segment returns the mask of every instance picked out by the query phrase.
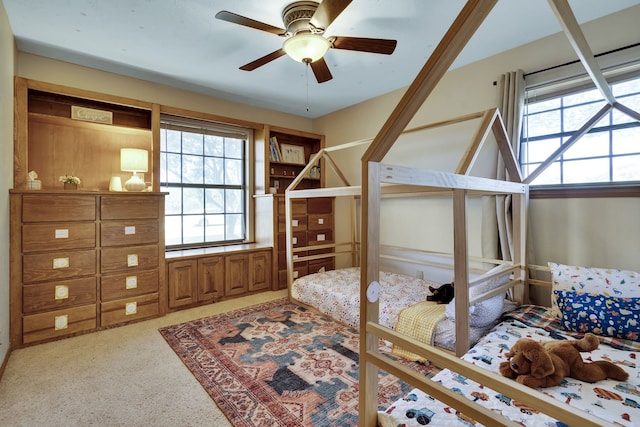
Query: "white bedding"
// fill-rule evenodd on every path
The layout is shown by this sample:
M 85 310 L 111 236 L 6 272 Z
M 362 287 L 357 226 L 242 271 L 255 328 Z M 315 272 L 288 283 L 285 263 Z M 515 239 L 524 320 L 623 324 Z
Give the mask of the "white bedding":
M 356 267 L 334 270 L 304 276 L 295 280 L 291 288 L 291 294 L 292 298 L 313 307 L 337 320 L 347 324 L 355 328 L 359 328 L 360 286 L 360 270 Z M 380 272 L 379 280 L 381 287 L 379 309 L 379 323 L 386 327 L 395 328 L 400 311 L 415 304 L 426 300 L 426 296 L 430 294 L 428 285 L 438 288 L 441 284 L 408 276 L 386 272 Z M 455 323 L 445 318 L 437 324 L 434 332 L 433 341 L 434 345 L 451 350 L 455 350 Z M 479 328 L 470 327 L 470 343 L 474 343 L 488 331 L 497 321 L 487 327 Z M 513 309 L 514 305 L 506 305 L 505 310 Z
M 575 408 L 624 426 L 640 426 L 640 368 L 636 364 L 640 355 L 640 344 L 636 342 L 607 338 L 603 341 L 619 347 L 617 348 L 603 342 L 598 349 L 590 353 L 582 353 L 584 360 L 608 359 L 618 364 L 630 374 L 627 382 L 607 380 L 591 384 L 568 378 L 559 386 L 539 390 Z M 562 329 L 557 320 L 546 320 L 543 307 L 525 307 L 508 315 L 508 319 L 499 324 L 462 357 L 466 361 L 497 373 L 499 364 L 506 359 L 503 355 L 520 337 L 530 337 L 539 341 L 570 338 Z M 414 426 L 426 425 L 427 419 L 430 425 L 445 426 L 471 426 L 478 425 L 460 415 L 457 411 L 435 400 L 418 389 L 414 389 L 404 398 L 395 402 L 384 412 L 379 413 L 378 422 L 381 427 Z M 551 418 L 505 396 L 497 393 L 449 370 L 443 370 L 431 378 L 488 408 L 528 427 L 563 426 Z

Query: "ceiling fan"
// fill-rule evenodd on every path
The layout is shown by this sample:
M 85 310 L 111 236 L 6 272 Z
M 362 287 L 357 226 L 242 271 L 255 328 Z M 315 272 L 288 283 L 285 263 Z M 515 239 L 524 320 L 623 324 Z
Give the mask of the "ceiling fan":
M 395 49 L 397 41 L 385 39 L 339 36 L 324 37 L 324 33 L 327 28 L 343 11 L 353 0 L 324 0 L 320 3 L 313 1 L 297 1 L 286 6 L 281 13 L 285 29 L 280 28 L 227 11 L 220 11 L 214 16 L 218 19 L 271 33 L 286 38 L 281 48 L 240 67 L 241 70 L 252 71 L 282 56 L 287 55 L 298 61 L 310 65 L 319 84 L 332 79 L 332 75 L 324 58 L 324 54 L 331 48 L 391 55 Z

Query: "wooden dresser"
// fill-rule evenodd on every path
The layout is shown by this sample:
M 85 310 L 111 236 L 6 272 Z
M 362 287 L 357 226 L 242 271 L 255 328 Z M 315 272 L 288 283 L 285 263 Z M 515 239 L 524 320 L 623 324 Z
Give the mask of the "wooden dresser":
M 164 271 L 164 193 L 122 193 L 67 191 L 28 191 L 12 190 L 10 194 L 11 211 L 11 340 L 14 347 L 22 346 L 165 314 L 167 298 Z

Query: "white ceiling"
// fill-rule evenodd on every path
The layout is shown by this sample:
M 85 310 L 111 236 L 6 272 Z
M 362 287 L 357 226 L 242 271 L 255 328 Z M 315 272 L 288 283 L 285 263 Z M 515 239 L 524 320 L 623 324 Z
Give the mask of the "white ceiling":
M 464 4 L 464 0 L 354 0 L 325 32 L 326 37 L 334 35 L 393 39 L 399 41 L 395 52 L 390 56 L 343 50 L 331 50 L 324 56 L 334 79 L 318 85 L 311 70 L 285 56 L 250 72 L 239 70 L 240 66 L 280 48 L 284 39 L 273 34 L 215 19 L 217 11 L 225 10 L 282 28 L 281 10 L 293 0 L 2 0 L 19 50 L 238 102 L 306 117 L 315 118 L 409 85 L 413 80 Z M 458 67 L 561 31 L 560 26 L 546 0 L 500 0 L 453 66 Z M 568 0 L 578 21 L 582 23 L 639 4 L 640 0 Z

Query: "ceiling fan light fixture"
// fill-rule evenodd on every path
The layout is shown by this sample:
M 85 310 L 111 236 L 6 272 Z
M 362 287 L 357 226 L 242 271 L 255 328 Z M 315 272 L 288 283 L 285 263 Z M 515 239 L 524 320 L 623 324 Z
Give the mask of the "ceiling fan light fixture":
M 283 49 L 290 57 L 299 62 L 308 63 L 314 62 L 324 56 L 331 46 L 331 42 L 326 38 L 320 35 L 311 33 L 299 33 L 287 39 L 286 39 L 283 45 Z

